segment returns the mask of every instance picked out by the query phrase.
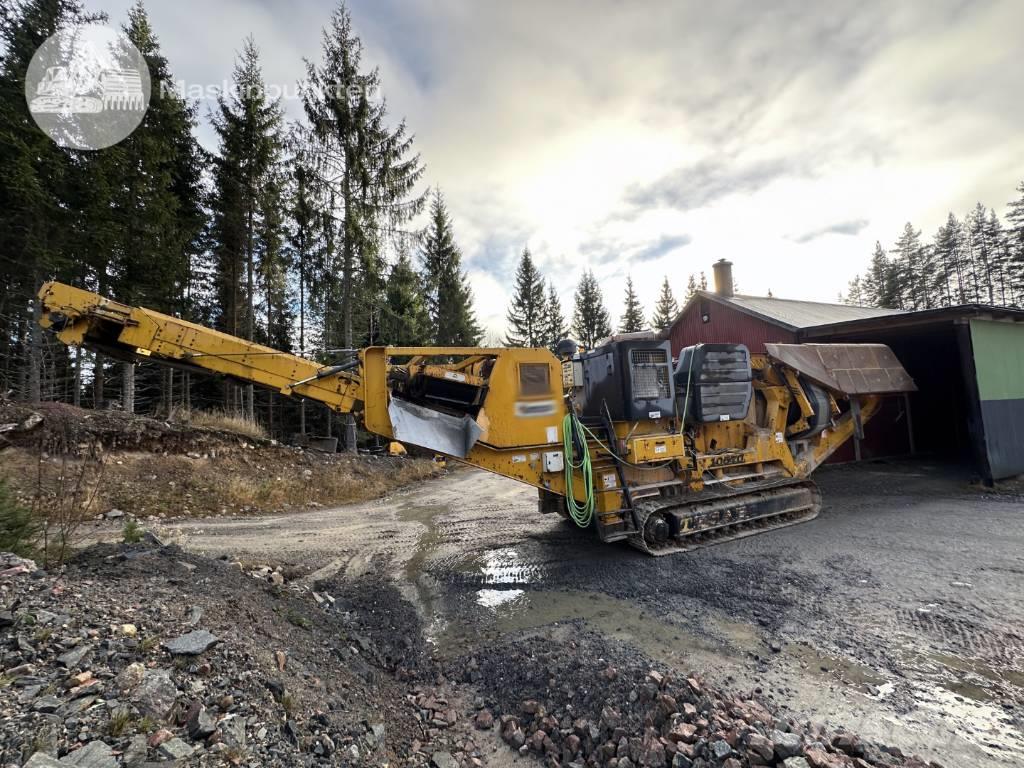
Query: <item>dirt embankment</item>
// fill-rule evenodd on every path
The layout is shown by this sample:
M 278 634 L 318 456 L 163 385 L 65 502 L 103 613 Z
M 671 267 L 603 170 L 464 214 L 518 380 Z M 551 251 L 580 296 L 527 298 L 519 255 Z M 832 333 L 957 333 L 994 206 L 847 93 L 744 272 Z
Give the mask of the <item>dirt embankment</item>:
M 26 504 L 42 490 L 44 495 L 53 494 L 57 485 L 81 482 L 89 487 L 90 514 L 100 515 L 115 510 L 140 517 L 275 512 L 377 498 L 397 487 L 439 474 L 439 469 L 429 460 L 397 457 L 327 454 L 285 446 L 276 441 L 205 427 L 199 427 L 109 411 L 91 411 L 53 402 L 29 407 L 0 400 L 0 475 Z

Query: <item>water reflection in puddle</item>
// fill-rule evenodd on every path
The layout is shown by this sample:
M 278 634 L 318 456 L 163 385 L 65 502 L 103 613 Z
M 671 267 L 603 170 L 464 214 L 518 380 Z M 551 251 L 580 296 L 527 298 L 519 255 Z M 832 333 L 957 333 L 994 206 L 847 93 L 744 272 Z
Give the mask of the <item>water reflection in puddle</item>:
M 538 580 L 541 571 L 537 565 L 524 562 L 518 552 L 513 547 L 486 551 L 478 558 L 475 564 L 479 569 L 483 583 L 499 585 L 524 584 L 531 584 Z
M 510 604 L 520 600 L 524 594 L 524 590 L 520 589 L 510 589 L 506 590 L 490 589 L 481 589 L 476 591 L 476 602 L 481 606 L 488 608 L 496 608 Z

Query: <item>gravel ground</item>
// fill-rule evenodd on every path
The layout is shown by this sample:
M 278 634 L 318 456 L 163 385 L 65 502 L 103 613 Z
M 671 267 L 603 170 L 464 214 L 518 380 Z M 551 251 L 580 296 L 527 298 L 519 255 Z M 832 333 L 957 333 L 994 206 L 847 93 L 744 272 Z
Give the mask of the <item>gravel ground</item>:
M 549 768 L 736 768 L 777 765 L 787 768 L 926 768 L 925 762 L 851 733 L 781 716 L 759 691 L 723 693 L 693 674 L 685 679 L 621 643 L 608 640 L 579 622 L 482 645 L 458 657 L 440 654 L 426 642 L 417 610 L 382 573 L 353 580 L 338 575 L 306 586 L 285 576 L 286 569 L 263 566 L 248 571 L 239 561 L 211 560 L 150 539 L 141 545 L 92 545 L 57 572 L 34 571 L 31 562 L 4 556 L 0 575 L 2 662 L 0 697 L 0 764 L 30 768 L 138 768 L 181 765 L 218 766 L 398 765 L 467 768 L 537 760 Z
M 191 551 L 257 562 L 288 563 L 299 585 L 329 579 L 339 587 L 374 573 L 387 576 L 417 609 L 431 654 L 452 676 L 475 665 L 480 678 L 468 682 L 498 716 L 516 717 L 524 735 L 535 719 L 514 711 L 533 684 L 535 696 L 561 708 L 566 704 L 537 679 L 514 670 L 565 667 L 592 680 L 601 669 L 583 669 L 582 659 L 634 660 L 627 677 L 655 666 L 671 679 L 684 680 L 694 672 L 725 698 L 744 692 L 809 739 L 820 738 L 820 727 L 847 728 L 864 738 L 952 766 L 1007 766 L 1024 762 L 1024 681 L 1019 671 L 1024 650 L 1024 504 L 1018 497 L 982 493 L 951 468 L 917 463 L 828 468 L 817 474 L 826 501 L 822 515 L 810 523 L 671 558 L 648 558 L 625 547 L 600 545 L 555 518 L 537 515 L 531 489 L 476 471 L 458 471 L 375 502 L 270 518 L 175 521 L 159 529 Z M 555 647 L 567 649 L 562 656 L 537 662 L 538 654 Z M 490 744 L 485 763 L 502 759 Z

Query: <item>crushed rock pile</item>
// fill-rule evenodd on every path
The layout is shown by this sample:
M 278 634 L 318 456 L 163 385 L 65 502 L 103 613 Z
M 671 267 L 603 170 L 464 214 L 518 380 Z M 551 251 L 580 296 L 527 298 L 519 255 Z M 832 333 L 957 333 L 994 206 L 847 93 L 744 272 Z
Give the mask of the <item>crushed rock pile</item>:
M 741 768 L 748 766 L 783 766 L 787 768 L 941 768 L 916 757 L 903 755 L 899 749 L 872 744 L 847 731 L 830 731 L 818 723 L 801 723 L 775 716 L 772 706 L 757 692 L 735 696 L 715 690 L 694 675 L 682 679 L 652 667 L 649 661 L 575 625 L 556 636 L 530 636 L 496 647 L 464 664 L 462 679 L 488 691 L 496 701 L 495 709 L 481 713 L 485 723 L 494 719 L 504 741 L 522 755 L 533 755 L 550 768 L 600 766 L 611 768 Z

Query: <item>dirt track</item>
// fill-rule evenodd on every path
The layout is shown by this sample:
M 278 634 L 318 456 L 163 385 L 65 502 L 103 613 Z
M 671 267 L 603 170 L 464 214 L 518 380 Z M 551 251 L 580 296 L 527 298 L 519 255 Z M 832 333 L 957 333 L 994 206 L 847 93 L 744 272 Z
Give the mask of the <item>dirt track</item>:
M 198 552 L 299 565 L 313 578 L 354 577 L 383 564 L 425 615 L 429 638 L 443 656 L 455 657 L 486 643 L 526 631 L 557 637 L 568 620 L 578 619 L 617 643 L 637 647 L 653 658 L 683 671 L 696 670 L 726 687 L 762 690 L 798 717 L 849 726 L 863 735 L 956 766 L 1014 766 L 1024 762 L 1024 673 L 1024 504 L 1018 499 L 983 495 L 949 468 L 915 464 L 826 469 L 817 476 L 825 497 L 825 511 L 811 523 L 676 557 L 653 559 L 625 547 L 603 546 L 554 517 L 538 516 L 532 489 L 477 471 L 459 471 L 376 502 L 269 518 L 192 520 L 169 524 L 163 531 Z

